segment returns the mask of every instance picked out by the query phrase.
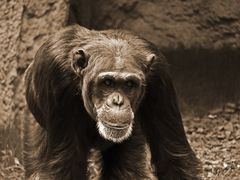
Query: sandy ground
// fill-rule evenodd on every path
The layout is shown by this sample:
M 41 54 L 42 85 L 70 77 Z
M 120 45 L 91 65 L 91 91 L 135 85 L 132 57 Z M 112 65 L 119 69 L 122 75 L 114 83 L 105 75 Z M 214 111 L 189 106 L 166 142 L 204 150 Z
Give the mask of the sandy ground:
M 203 179 L 210 180 L 240 180 L 240 103 L 227 103 L 224 107 L 210 111 L 209 113 L 201 117 L 191 116 L 186 116 L 183 118 L 186 132 L 188 136 L 190 142 L 194 150 L 199 158 L 202 162 L 203 170 Z M 14 157 L 12 151 L 7 148 L 0 151 L 1 162 L 0 167 L 0 179 L 7 180 L 19 180 L 23 179 L 24 169 L 22 165 L 16 157 Z M 90 168 L 94 173 L 98 173 L 97 168 L 95 169 L 92 164 Z

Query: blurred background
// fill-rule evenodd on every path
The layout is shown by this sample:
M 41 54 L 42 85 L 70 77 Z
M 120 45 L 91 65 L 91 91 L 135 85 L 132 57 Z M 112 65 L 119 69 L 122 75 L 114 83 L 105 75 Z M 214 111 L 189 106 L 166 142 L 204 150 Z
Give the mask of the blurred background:
M 183 116 L 184 124 L 190 143 L 203 164 L 203 179 L 239 179 L 240 175 L 240 54 L 240 0 L 234 0 L 198 0 L 192 1 L 184 0 L 85 0 L 0 0 L 0 7 L 0 141 L 0 179 L 23 179 L 22 155 L 24 140 L 24 133 L 31 122 L 31 117 L 26 107 L 24 96 L 24 86 L 23 79 L 24 71 L 32 60 L 38 48 L 49 36 L 65 26 L 77 23 L 88 28 L 99 30 L 113 28 L 118 28 L 130 30 L 156 44 L 167 58 L 171 66 L 171 73 L 179 99 L 179 103 Z

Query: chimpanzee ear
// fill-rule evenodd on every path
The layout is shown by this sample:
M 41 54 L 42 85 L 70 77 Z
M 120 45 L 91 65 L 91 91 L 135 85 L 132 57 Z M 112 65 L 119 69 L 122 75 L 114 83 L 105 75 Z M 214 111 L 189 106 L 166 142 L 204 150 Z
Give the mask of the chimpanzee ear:
M 76 49 L 72 51 L 72 56 L 71 65 L 73 69 L 77 75 L 80 75 L 82 69 L 84 69 L 88 64 L 88 60 L 90 56 L 86 53 L 84 49 L 80 48 Z
M 154 61 L 154 59 L 155 61 L 157 57 L 156 56 L 153 52 L 152 54 L 150 54 L 148 55 L 146 61 L 147 59 L 147 69 L 149 70 Z

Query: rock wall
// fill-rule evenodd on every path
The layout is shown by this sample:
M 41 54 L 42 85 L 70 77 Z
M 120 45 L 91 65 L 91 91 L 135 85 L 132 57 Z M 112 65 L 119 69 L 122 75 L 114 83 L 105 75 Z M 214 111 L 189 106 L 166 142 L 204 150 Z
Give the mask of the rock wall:
M 11 2 L 7 3 L 8 2 L 1 2 L 0 9 L 0 37 L 1 41 L 0 48 L 1 49 L 0 54 L 0 99 L 1 108 L 0 109 L 0 118 L 1 116 L 0 127 L 5 128 L 14 122 L 9 119 L 14 119 L 15 115 L 12 112 L 15 104 L 13 100 L 16 95 L 14 89 L 14 84 L 17 77 L 17 52 L 19 43 L 21 27 L 21 20 L 23 9 L 22 5 Z
M 171 49 L 176 48 L 211 48 L 218 49 L 224 47 L 229 47 L 236 48 L 240 46 L 240 2 L 237 0 L 226 1 L 216 0 L 209 1 L 205 0 L 197 0 L 193 1 L 179 0 L 162 1 L 156 0 L 145 0 L 141 1 L 135 0 L 112 0 L 108 1 L 100 0 L 94 3 L 92 9 L 93 9 L 92 22 L 91 26 L 99 29 L 108 28 L 120 28 L 129 29 L 137 33 L 156 44 L 161 48 Z
M 33 59 L 35 52 L 43 42 L 43 40 L 47 38 L 49 34 L 53 33 L 60 28 L 65 25 L 68 15 L 68 1 L 64 0 L 46 0 L 38 1 L 24 0 L 12 1 L 4 0 L 0 2 L 0 79 L 0 149 L 2 153 L 0 153 L 0 161 L 5 163 L 1 163 L 0 170 L 2 166 L 9 166 L 10 164 L 18 162 L 15 158 L 19 159 L 21 163 L 23 144 L 22 142 L 23 136 L 24 123 L 28 125 L 29 115 L 26 109 L 24 94 L 23 75 L 26 68 Z M 11 156 L 7 156 L 9 153 Z

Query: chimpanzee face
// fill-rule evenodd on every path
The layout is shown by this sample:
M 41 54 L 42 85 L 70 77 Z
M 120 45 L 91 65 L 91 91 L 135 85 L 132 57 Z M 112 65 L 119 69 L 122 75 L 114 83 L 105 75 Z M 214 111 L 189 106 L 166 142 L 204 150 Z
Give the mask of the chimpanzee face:
M 97 124 L 99 129 L 99 133 L 105 138 L 114 142 L 120 142 L 128 137 L 131 133 L 134 120 L 134 113 L 136 110 L 142 95 L 144 88 L 142 85 L 142 80 L 139 75 L 135 74 L 136 73 L 124 72 L 111 71 L 109 72 L 103 72 L 99 73 L 94 83 L 93 90 L 92 100 L 97 116 Z
M 134 116 L 140 104 L 145 91 L 145 75 L 144 69 L 140 62 L 145 61 L 145 63 L 150 62 L 155 57 L 152 53 L 147 56 L 141 55 L 146 59 L 137 59 L 133 54 L 125 53 L 126 47 L 116 48 L 116 51 L 111 51 L 107 48 L 97 48 L 101 50 L 101 57 L 95 56 L 96 52 L 91 54 L 91 50 L 86 50 L 80 49 L 73 51 L 73 61 L 72 66 L 75 72 L 81 76 L 82 76 L 82 95 L 85 107 L 92 118 L 96 120 L 99 133 L 106 139 L 118 143 L 128 138 L 131 134 L 134 122 Z M 124 47 L 124 44 L 120 45 Z

